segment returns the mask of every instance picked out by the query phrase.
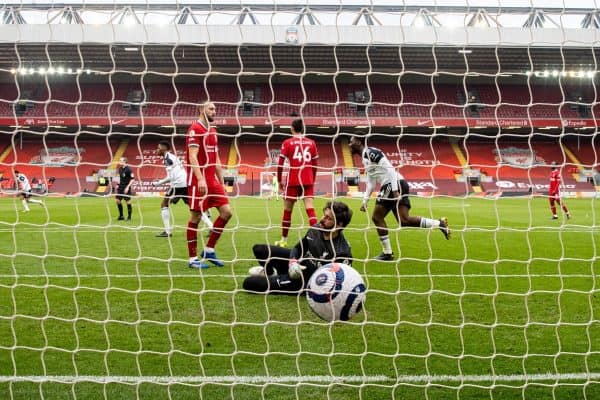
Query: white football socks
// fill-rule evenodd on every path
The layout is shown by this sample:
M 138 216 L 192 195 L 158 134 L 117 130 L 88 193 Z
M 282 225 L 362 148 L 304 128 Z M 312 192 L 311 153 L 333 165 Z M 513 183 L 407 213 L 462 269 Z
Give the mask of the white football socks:
M 165 231 L 167 234 L 171 234 L 170 217 L 169 207 L 165 207 L 161 209 L 161 215 L 164 227 L 165 227 Z
M 379 236 L 379 239 L 382 245 L 383 251 L 383 253 L 387 254 L 391 254 L 393 253 L 390 240 L 389 235 L 384 235 L 386 236 Z
M 423 217 L 421 217 L 420 227 L 423 228 L 436 228 L 440 226 L 440 221 Z

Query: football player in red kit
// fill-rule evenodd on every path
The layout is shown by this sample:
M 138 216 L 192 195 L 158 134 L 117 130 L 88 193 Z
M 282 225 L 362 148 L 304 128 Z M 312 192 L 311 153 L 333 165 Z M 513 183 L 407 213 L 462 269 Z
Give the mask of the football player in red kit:
M 295 202 L 299 199 L 303 199 L 310 226 L 316 225 L 317 221 L 313 200 L 314 192 L 314 186 L 317 170 L 317 166 L 318 154 L 315 141 L 303 135 L 304 129 L 303 122 L 300 118 L 292 121 L 291 130 L 293 136 L 283 142 L 280 154 L 277 171 L 277 178 L 280 185 L 284 191 L 284 208 L 282 222 L 282 239 L 274 244 L 281 247 L 287 247 L 287 238 L 291 222 L 292 213 Z M 288 167 L 288 173 L 286 182 L 284 184 L 282 178 L 284 165 L 287 161 Z
M 557 167 L 556 163 L 552 161 L 552 165 L 550 177 L 549 200 L 552 213 L 552 219 L 558 219 L 556 211 L 555 201 L 561 207 L 565 214 L 568 220 L 570 217 L 570 213 L 565 204 L 561 200 L 560 185 L 561 187 L 561 178 L 560 171 Z
M 208 268 L 207 261 L 217 266 L 224 266 L 223 260 L 218 259 L 214 248 L 232 214 L 227 196 L 225 192 L 220 160 L 218 152 L 218 139 L 215 127 L 211 125 L 216 114 L 215 105 L 211 102 L 206 102 L 199 107 L 200 115 L 197 121 L 192 124 L 188 130 L 186 140 L 187 181 L 190 213 L 190 218 L 187 229 L 187 239 L 189 259 L 188 267 L 193 268 Z M 197 244 L 198 226 L 202 213 L 213 207 L 217 208 L 219 215 L 214 222 L 208 241 L 199 258 Z

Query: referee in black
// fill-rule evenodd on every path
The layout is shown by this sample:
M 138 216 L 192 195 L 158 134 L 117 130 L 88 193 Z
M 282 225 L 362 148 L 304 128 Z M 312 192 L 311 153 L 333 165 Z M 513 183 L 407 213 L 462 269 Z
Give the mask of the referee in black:
M 129 166 L 128 161 L 126 157 L 120 157 L 118 164 L 119 180 L 116 197 L 115 197 L 119 215 L 118 220 L 124 220 L 122 200 L 126 200 L 128 215 L 127 220 L 130 221 L 132 216 L 131 194 L 131 186 L 135 181 L 133 172 Z
M 320 267 L 332 262 L 351 264 L 352 260 L 351 248 L 343 233 L 343 229 L 350 223 L 352 216 L 352 210 L 343 202 L 326 202 L 321 220 L 309 229 L 304 238 L 291 249 L 265 244 L 258 244 L 253 247 L 254 254 L 260 265 L 249 270 L 250 276 L 244 280 L 243 287 L 246 291 L 257 293 L 297 295 L 302 293 L 311 275 Z

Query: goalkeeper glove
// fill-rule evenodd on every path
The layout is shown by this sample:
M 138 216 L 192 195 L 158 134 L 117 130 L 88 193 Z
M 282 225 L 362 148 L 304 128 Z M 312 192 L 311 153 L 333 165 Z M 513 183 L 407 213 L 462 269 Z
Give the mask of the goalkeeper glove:
M 288 271 L 288 276 L 292 279 L 300 279 L 302 276 L 302 271 L 306 269 L 306 267 L 298 263 L 299 262 L 295 259 L 291 259 L 289 262 Z

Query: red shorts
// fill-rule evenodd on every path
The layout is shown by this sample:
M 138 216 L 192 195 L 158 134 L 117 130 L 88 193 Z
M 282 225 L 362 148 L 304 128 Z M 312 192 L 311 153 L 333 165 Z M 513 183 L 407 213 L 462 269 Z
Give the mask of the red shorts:
M 208 186 L 206 195 L 202 196 L 198 195 L 197 190 L 198 190 L 197 186 L 188 186 L 189 208 L 193 211 L 204 212 L 213 207 L 220 207 L 229 204 L 228 198 L 224 190 L 223 186 L 219 185 L 217 186 Z
M 549 200 L 554 201 L 560 201 L 561 196 L 560 192 L 556 192 L 558 193 L 549 193 Z
M 294 201 L 306 197 L 310 198 L 314 197 L 314 185 L 308 185 L 306 186 L 287 186 L 285 191 L 284 200 L 292 200 Z

